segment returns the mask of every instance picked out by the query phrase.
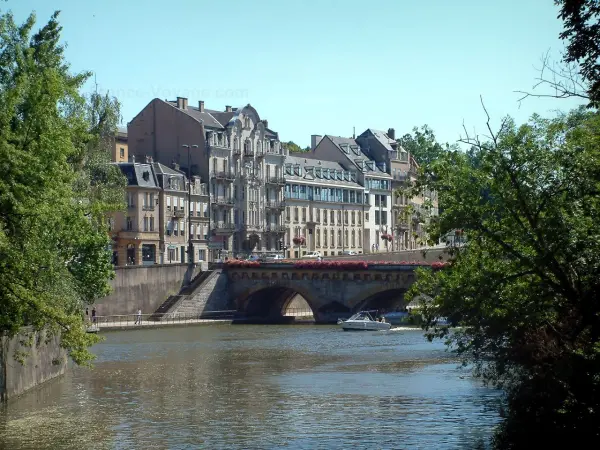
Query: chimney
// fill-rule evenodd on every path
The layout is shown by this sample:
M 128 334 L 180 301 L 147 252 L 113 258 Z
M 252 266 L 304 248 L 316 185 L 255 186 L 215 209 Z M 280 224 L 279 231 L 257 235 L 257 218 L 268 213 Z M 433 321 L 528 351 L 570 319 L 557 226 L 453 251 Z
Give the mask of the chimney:
M 230 106 L 226 106 L 225 112 L 232 112 L 232 107 Z
M 320 135 L 311 135 L 311 149 L 313 152 L 322 139 L 322 136 Z
M 263 121 L 265 128 L 268 128 L 268 120 L 264 119 L 266 120 L 263 120 Z
M 393 128 L 389 128 L 387 133 L 388 137 L 392 140 L 395 140 L 395 129 Z
M 177 106 L 179 109 L 186 110 L 188 105 L 188 99 L 186 98 L 181 97 L 177 97 Z
M 204 112 L 204 101 L 199 101 L 199 105 L 198 108 L 200 112 Z

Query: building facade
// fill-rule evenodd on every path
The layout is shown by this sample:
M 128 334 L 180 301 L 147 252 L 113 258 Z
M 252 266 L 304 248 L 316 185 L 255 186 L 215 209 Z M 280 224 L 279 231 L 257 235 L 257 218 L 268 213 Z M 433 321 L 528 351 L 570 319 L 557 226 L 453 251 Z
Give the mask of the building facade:
M 115 136 L 111 139 L 111 162 L 129 162 L 128 145 L 128 141 L 127 128 L 119 127 L 117 132 Z
M 188 262 L 189 245 L 191 241 L 194 262 L 206 261 L 208 248 L 208 211 L 209 199 L 206 186 L 197 177 L 192 179 L 192 184 L 188 186 L 187 177 L 180 171 L 149 161 L 145 163 L 117 163 L 119 168 L 129 181 L 126 190 L 126 212 L 115 212 L 109 220 L 113 243 L 113 263 L 120 266 L 183 263 Z
M 365 210 L 369 208 L 365 201 L 364 189 L 357 181 L 357 170 L 346 170 L 338 163 L 323 160 L 309 159 L 299 156 L 287 156 L 285 163 L 285 221 L 286 227 L 284 243 L 286 250 L 285 257 L 297 258 L 308 252 L 319 251 L 322 256 L 339 255 L 350 252 L 363 253 L 363 231 Z
M 391 250 L 389 242 L 381 237 L 391 234 L 391 177 L 387 171 L 385 165 L 380 165 L 368 157 L 355 139 L 328 135 L 323 136 L 313 135 L 311 139 L 311 151 L 306 154 L 307 158 L 337 162 L 346 171 L 356 174 L 356 183 L 364 188 L 364 202 L 365 209 L 363 217 L 363 234 L 362 238 L 363 250 L 366 253 Z
M 129 152 L 137 157 L 151 156 L 155 161 L 168 165 L 177 164 L 184 172 L 199 176 L 204 180 L 209 180 L 210 193 L 209 226 L 209 238 L 210 260 L 241 254 L 274 252 L 283 235 L 283 226 L 281 205 L 285 183 L 283 175 L 283 164 L 287 152 L 280 143 L 277 133 L 269 129 L 267 121 L 260 118 L 256 110 L 249 104 L 241 108 L 226 106 L 224 111 L 207 110 L 201 100 L 197 107 L 189 105 L 186 98 L 178 97 L 176 101 L 153 100 L 128 124 Z

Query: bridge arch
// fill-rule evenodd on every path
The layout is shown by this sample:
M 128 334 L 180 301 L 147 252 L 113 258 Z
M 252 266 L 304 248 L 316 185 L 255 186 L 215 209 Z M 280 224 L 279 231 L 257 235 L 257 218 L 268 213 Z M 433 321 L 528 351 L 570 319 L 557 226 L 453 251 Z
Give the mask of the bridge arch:
M 368 289 L 355 296 L 352 300 L 348 301 L 348 304 L 354 313 L 361 310 L 383 310 L 387 311 L 394 310 L 398 308 L 404 308 L 408 303 L 405 298 L 405 294 L 408 289 L 405 287 L 391 287 L 389 288 L 376 287 Z
M 309 293 L 301 287 L 292 287 L 284 285 L 274 284 L 270 286 L 259 286 L 250 288 L 236 297 L 235 304 L 238 312 L 242 313 L 247 317 L 265 319 L 276 321 L 288 319 L 295 317 L 312 317 L 316 320 L 319 313 L 316 307 L 316 304 Z

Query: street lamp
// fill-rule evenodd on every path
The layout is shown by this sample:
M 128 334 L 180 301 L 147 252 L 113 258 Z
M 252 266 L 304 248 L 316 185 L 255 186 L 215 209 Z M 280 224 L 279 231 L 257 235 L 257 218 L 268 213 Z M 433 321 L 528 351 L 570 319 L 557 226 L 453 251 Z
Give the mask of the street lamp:
M 188 175 L 188 263 L 193 265 L 194 261 L 194 254 L 192 241 L 191 224 L 192 211 L 191 204 L 191 148 L 198 148 L 199 146 L 195 144 L 191 145 L 192 146 L 185 144 L 181 147 L 187 148 L 188 156 L 188 165 L 187 169 Z

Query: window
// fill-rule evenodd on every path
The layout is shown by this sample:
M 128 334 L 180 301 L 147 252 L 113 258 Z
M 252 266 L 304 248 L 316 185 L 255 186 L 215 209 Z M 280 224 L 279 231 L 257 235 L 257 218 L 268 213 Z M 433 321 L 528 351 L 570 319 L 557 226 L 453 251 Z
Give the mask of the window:
M 320 240 L 321 234 L 320 228 L 319 230 L 317 227 L 316 232 L 316 246 L 319 247 L 321 246 Z
M 198 258 L 199 261 L 205 261 L 206 259 L 206 250 L 202 249 L 199 249 Z
M 167 211 L 170 211 L 171 209 L 171 197 L 169 196 L 166 197 Z
M 331 210 L 333 211 L 330 211 L 330 221 L 331 225 L 335 225 L 335 211 Z
M 131 217 L 127 217 L 126 220 L 126 227 L 127 231 L 132 231 L 133 229 L 133 224 L 132 219 Z
M 387 225 L 387 211 L 381 211 L 381 219 L 382 225 Z
M 295 207 L 294 210 L 294 222 L 297 223 L 299 222 L 299 214 L 298 207 Z
M 352 211 L 351 216 L 351 224 L 354 225 L 355 225 L 355 211 Z
M 365 222 L 368 222 L 369 220 L 369 213 L 367 212 L 365 212 Z
M 319 223 L 320 223 L 320 209 L 316 209 L 316 222 Z
M 192 224 L 191 223 L 190 228 L 190 234 L 193 238 L 195 229 L 194 224 Z
M 338 230 L 338 247 L 342 247 L 342 234 L 341 230 Z
M 332 228 L 330 231 L 330 238 L 331 236 L 330 242 L 330 246 L 333 247 L 335 246 L 335 232 Z
M 290 207 L 286 207 L 286 221 L 290 222 Z
M 361 248 L 362 246 L 362 236 L 361 232 L 358 232 L 358 247 Z
M 145 232 L 149 231 L 149 221 L 148 217 L 144 217 L 143 220 L 143 231 Z
M 328 234 L 326 228 L 323 233 L 323 246 L 326 247 L 328 246 Z
M 125 149 L 122 147 L 120 147 L 120 157 L 122 160 L 125 156 Z
M 342 222 L 342 218 L 341 211 L 337 211 L 337 223 L 339 226 Z
M 361 226 L 362 224 L 362 215 L 359 211 L 357 214 L 357 225 Z
M 150 217 L 149 220 L 150 222 L 149 227 L 151 232 L 154 232 L 155 231 L 154 224 L 154 217 Z
M 352 230 L 351 237 L 351 245 L 353 248 L 356 247 L 355 232 L 355 230 Z
M 380 212 L 381 211 L 377 210 L 375 212 L 375 225 L 380 225 Z
M 306 208 L 302 208 L 302 223 L 305 223 L 306 221 Z
M 347 225 L 348 225 L 348 211 L 344 211 L 344 224 Z
M 185 234 L 185 223 L 184 221 L 180 221 L 180 232 L 182 236 Z
M 349 231 L 346 229 L 344 232 L 344 246 L 347 247 L 348 247 L 349 243 Z

